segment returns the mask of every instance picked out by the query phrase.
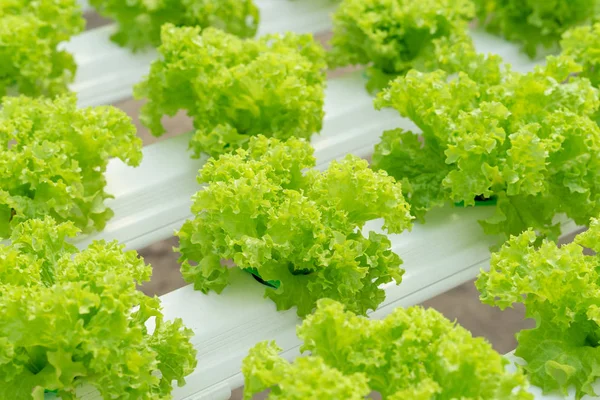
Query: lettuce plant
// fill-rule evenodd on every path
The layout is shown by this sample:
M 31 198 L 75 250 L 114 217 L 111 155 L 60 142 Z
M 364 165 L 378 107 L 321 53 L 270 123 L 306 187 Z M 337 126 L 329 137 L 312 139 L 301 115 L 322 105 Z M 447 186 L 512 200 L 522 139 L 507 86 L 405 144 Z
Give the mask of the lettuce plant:
M 592 118 L 599 106 L 598 93 L 588 80 L 572 76 L 581 69 L 572 59 L 549 57 L 547 66 L 526 74 L 503 70 L 498 59 L 486 59 L 485 63 L 475 62 L 471 70 L 450 78 L 443 72 L 424 73 L 413 71 L 393 82 L 376 100 L 376 108 L 393 107 L 416 124 L 421 134 L 399 129 L 384 132 L 381 143 L 376 146 L 373 162 L 374 168 L 383 169 L 401 181 L 413 213 L 422 220 L 427 210 L 450 201 L 472 206 L 478 198 L 496 201 L 495 214 L 481 223 L 486 233 L 503 235 L 518 234 L 530 227 L 547 238 L 558 239 L 560 226 L 553 217 L 563 213 L 583 226 L 600 211 L 600 129 Z
M 61 96 L 53 100 L 22 97 L 5 98 L 0 113 L 0 237 L 8 237 L 13 227 L 24 220 L 51 216 L 60 222 L 71 221 L 79 228 L 86 232 L 96 229 L 102 229 L 113 214 L 104 204 L 104 200 L 112 197 L 104 191 L 106 183 L 104 175 L 109 158 L 117 157 L 131 165 L 138 165 L 141 159 L 141 141 L 136 135 L 136 130 L 129 117 L 123 112 L 113 107 L 77 108 L 75 96 Z
M 72 56 L 64 50 L 59 50 L 57 46 L 83 30 L 85 22 L 76 0 L 1 0 L 0 8 L 0 97 L 10 94 L 22 94 L 30 96 L 53 96 L 66 91 L 68 85 L 74 78 L 76 66 Z
M 304 140 L 291 138 L 284 142 L 260 135 L 249 140 L 249 147 L 208 161 L 200 172 L 198 182 L 207 185 L 194 196 L 192 210 L 195 218 L 185 222 L 179 233 L 183 277 L 198 290 L 221 292 L 228 284 L 229 269 L 221 261 L 230 260 L 239 268 L 252 270 L 266 281 L 276 281 L 277 288 L 266 287 L 265 296 L 273 300 L 280 311 L 296 306 L 299 316 L 310 314 L 318 299 L 326 297 L 338 300 L 354 312 L 365 314 L 383 301 L 385 293 L 379 285 L 393 281 L 400 283 L 403 272 L 399 267 L 401 260 L 390 248 L 390 240 L 384 235 L 372 232 L 365 236 L 359 231 L 367 221 L 384 218 L 383 228 L 391 233 L 398 233 L 411 227 L 411 217 L 399 184 L 385 173 L 372 171 L 365 160 L 349 155 L 343 161 L 333 162 L 324 173 L 314 169 L 313 148 Z
M 582 66 L 582 70 L 579 75 L 588 78 L 596 88 L 600 85 L 600 22 L 592 25 L 573 28 L 566 32 L 563 36 L 561 43 L 563 54 L 573 58 Z
M 196 364 L 195 351 L 190 341 L 192 331 L 183 327 L 181 320 L 165 321 L 161 311 L 159 299 L 147 297 L 136 289 L 136 285 L 149 280 L 152 270 L 134 251 L 123 252 L 124 246 L 114 242 L 95 241 L 85 250 L 79 251 L 67 241 L 79 232 L 72 223 L 57 224 L 52 218 L 29 220 L 14 228 L 9 245 L 0 245 L 0 399 L 44 399 L 44 390 L 55 390 L 62 399 L 77 399 L 76 388 L 82 385 L 90 385 L 97 389 L 104 399 L 169 399 L 173 380 L 183 385 L 185 376 L 192 372 Z M 154 328 L 148 330 L 147 322 L 153 322 Z
M 205 153 L 216 156 L 246 145 L 250 137 L 258 134 L 281 139 L 292 137 L 308 138 L 322 129 L 325 76 L 324 49 L 309 35 L 298 35 L 291 33 L 283 35 L 268 35 L 255 40 L 244 40 L 215 29 L 205 29 L 200 36 L 200 28 L 177 28 L 172 25 L 165 25 L 162 32 L 161 59 L 152 64 L 149 76 L 135 88 L 135 97 L 148 99 L 141 112 L 142 121 L 156 137 L 166 132 L 160 120 L 165 115 L 171 116 L 184 109 L 193 119 L 196 130 L 190 144 L 195 156 Z
M 255 35 L 259 21 L 259 10 L 252 0 L 156 0 L 152 1 L 140 0 L 90 0 L 90 4 L 102 15 L 117 21 L 118 29 L 112 36 L 112 40 L 122 46 L 128 46 L 134 50 L 138 50 L 148 46 L 158 46 L 160 42 L 161 27 L 168 23 L 178 26 L 197 26 L 201 28 L 214 27 L 241 37 L 251 37 Z
M 570 386 L 576 387 L 576 398 L 580 400 L 584 395 L 597 396 L 592 386 L 600 375 L 600 254 L 600 219 L 592 219 L 588 231 L 577 236 L 574 242 L 560 247 L 550 241 L 544 241 L 539 247 L 535 247 L 536 233 L 531 229 L 511 239 L 496 253 L 492 255 L 490 272 L 482 272 L 476 283 L 483 302 L 504 309 L 518 303 L 525 304 L 527 317 L 535 319 L 536 327 L 517 334 L 518 344 L 515 354 L 527 362 L 525 369 L 532 383 L 547 392 L 560 389 L 565 395 Z M 594 250 L 596 255 L 585 255 L 584 248 Z
M 316 312 L 307 317 L 297 331 L 304 344 L 300 350 L 311 352 L 310 356 L 298 358 L 293 365 L 277 355 L 278 349 L 275 344 L 264 342 L 256 345 L 243 362 L 242 371 L 245 377 L 244 399 L 251 399 L 253 395 L 271 388 L 269 399 L 305 399 L 309 393 L 320 393 L 314 398 L 333 399 L 362 399 L 372 391 L 379 392 L 384 399 L 394 400 L 473 399 L 534 399 L 526 390 L 528 384 L 521 371 L 507 372 L 505 366 L 509 362 L 492 349 L 491 345 L 481 338 L 473 338 L 468 331 L 445 318 L 437 311 L 416 306 L 408 309 L 397 308 L 383 320 L 371 320 L 344 310 L 344 305 L 329 299 L 319 300 Z
M 359 373 L 351 374 L 347 376 L 338 370 L 327 365 L 322 358 L 310 356 L 298 358 L 293 364 L 278 355 L 281 350 L 274 342 L 260 342 L 250 350 L 248 356 L 243 360 L 242 371 L 245 377 L 244 399 L 251 400 L 253 396 L 266 390 L 271 389 L 268 399 L 272 400 L 279 399 L 293 400 L 316 399 L 330 399 L 363 400 L 371 392 L 366 375 Z
M 476 7 L 476 12 L 480 23 L 490 32 L 504 36 L 508 40 L 521 43 L 525 52 L 532 58 L 536 55 L 540 47 L 551 48 L 557 45 L 563 33 L 572 27 L 587 23 L 600 13 L 600 0 L 474 0 Z
M 362 65 L 367 66 L 367 73 L 369 80 L 367 87 L 371 90 L 377 90 L 385 87 L 390 79 L 403 75 L 411 69 L 430 70 L 450 66 L 444 64 L 444 58 L 460 51 L 464 46 L 473 47 L 467 31 L 468 23 L 474 16 L 474 8 L 471 0 L 343 0 L 333 17 L 333 36 L 331 40 L 332 49 L 329 60 L 331 66 Z

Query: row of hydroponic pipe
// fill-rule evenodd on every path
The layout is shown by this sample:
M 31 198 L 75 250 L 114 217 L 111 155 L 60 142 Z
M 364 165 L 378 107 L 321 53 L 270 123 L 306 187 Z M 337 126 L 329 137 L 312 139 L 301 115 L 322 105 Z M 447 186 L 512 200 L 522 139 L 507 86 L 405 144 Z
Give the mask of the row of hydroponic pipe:
M 255 276 L 279 310 L 294 308 L 304 320 L 297 330 L 309 355 L 290 363 L 279 357 L 275 343 L 257 343 L 243 363 L 246 398 L 270 388 L 272 399 L 360 399 L 375 391 L 390 399 L 470 398 L 495 399 L 529 398 L 528 381 L 546 391 L 575 389 L 577 398 L 593 393 L 600 359 L 600 259 L 582 250 L 600 251 L 600 147 L 598 75 L 600 25 L 591 25 L 600 5 L 590 1 L 524 4 L 495 1 L 457 1 L 343 0 L 334 15 L 331 48 L 328 52 L 309 35 L 270 35 L 252 40 L 260 16 L 251 1 L 175 1 L 149 4 L 91 0 L 100 12 L 120 22 L 113 40 L 134 50 L 157 45 L 160 56 L 133 95 L 147 100 L 140 119 L 156 136 L 163 134 L 162 118 L 184 109 L 195 123 L 190 143 L 192 157 L 211 156 L 199 172 L 198 181 L 205 186 L 193 198 L 192 218 L 177 232 L 182 275 L 196 290 L 220 292 L 228 285 L 231 268 L 240 268 Z M 159 299 L 143 296 L 135 286 L 149 279 L 152 270 L 137 255 L 115 242 L 95 242 L 80 252 L 69 241 L 77 235 L 103 229 L 113 212 L 107 207 L 104 172 L 111 156 L 136 166 L 142 157 L 141 144 L 129 117 L 114 107 L 77 108 L 75 96 L 65 91 L 76 69 L 71 56 L 57 46 L 84 27 L 79 8 L 69 0 L 11 1 L 0 4 L 0 92 L 5 93 L 0 114 L 0 237 L 7 239 L 0 249 L 0 399 L 38 399 L 53 391 L 63 399 L 74 398 L 79 385 L 93 385 L 104 399 L 168 399 L 174 383 L 183 384 L 198 362 L 182 320 L 164 321 Z M 481 222 L 484 233 L 498 237 L 489 272 L 482 272 L 477 282 L 482 301 L 503 309 L 521 301 L 537 327 L 519 334 L 516 354 L 527 363 L 515 371 L 506 370 L 507 362 L 487 344 L 435 312 L 419 308 L 397 309 L 381 321 L 362 317 L 384 301 L 383 283 L 401 283 L 403 270 L 386 234 L 361 230 L 369 220 L 382 219 L 385 233 L 399 233 L 426 221 L 428 210 L 449 203 L 459 207 L 494 206 L 494 214 Z M 308 139 L 322 128 L 326 69 L 348 65 L 364 65 L 368 90 L 377 93 L 375 108 L 393 108 L 416 125 L 418 132 L 397 129 L 384 132 L 370 163 L 351 155 L 318 172 Z M 492 31 L 519 42 L 532 57 L 541 45 L 552 51 L 544 66 L 527 73 L 515 73 L 499 57 L 476 53 L 467 27 L 474 18 Z M 561 249 L 553 243 L 561 233 L 555 217 L 562 215 L 591 228 Z

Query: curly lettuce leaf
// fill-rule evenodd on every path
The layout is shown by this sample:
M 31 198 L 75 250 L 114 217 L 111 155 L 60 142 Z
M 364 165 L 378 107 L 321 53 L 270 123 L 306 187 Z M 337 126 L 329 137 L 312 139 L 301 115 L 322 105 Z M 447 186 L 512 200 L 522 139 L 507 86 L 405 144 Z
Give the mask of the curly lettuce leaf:
M 537 325 L 534 329 L 522 331 L 517 335 L 518 345 L 515 354 L 528 362 L 525 368 L 532 383 L 547 392 L 559 390 L 566 394 L 569 387 L 574 386 L 576 390 L 576 398 L 580 399 L 585 395 L 595 396 L 593 385 L 600 375 L 600 255 L 585 255 L 584 248 L 600 250 L 600 220 L 592 218 L 589 231 L 578 235 L 573 243 L 559 247 L 554 243 L 545 240 L 536 248 L 538 237 L 532 229 L 518 236 L 514 236 L 496 253 L 492 255 L 490 272 L 481 272 L 476 285 L 481 294 L 482 302 L 504 309 L 518 303 L 525 304 L 527 317 L 535 319 Z
M 383 132 L 380 143 L 376 145 L 372 160 L 373 168 L 387 171 L 390 175 L 401 178 L 403 194 L 411 206 L 411 211 L 418 220 L 423 222 L 426 211 L 435 206 L 440 206 L 446 202 L 446 198 L 442 182 L 451 169 L 445 163 L 444 158 L 429 147 L 424 145 L 419 139 L 419 135 L 400 129 Z
M 521 370 L 507 372 L 505 368 L 508 361 L 492 349 L 491 345 L 481 338 L 473 338 L 468 331 L 445 318 L 437 311 L 416 306 L 408 309 L 397 308 L 383 320 L 370 320 L 345 310 L 344 305 L 330 299 L 323 299 L 318 302 L 316 311 L 307 317 L 297 331 L 304 343 L 300 351 L 309 351 L 311 356 L 297 358 L 292 366 L 277 354 L 281 350 L 273 344 L 261 343 L 251 350 L 242 367 L 246 383 L 245 399 L 270 387 L 279 396 L 295 395 L 297 390 L 311 387 L 305 381 L 306 377 L 312 377 L 318 387 L 341 390 L 349 386 L 351 381 L 360 387 L 354 389 L 359 398 L 363 398 L 365 393 L 378 392 L 385 399 L 415 399 L 419 400 L 448 399 L 533 399 L 527 391 L 528 384 Z M 338 385 L 328 384 L 327 380 L 334 376 L 338 377 Z M 290 381 L 297 383 L 290 387 L 283 384 Z M 356 398 L 352 397 L 325 397 L 310 398 Z
M 385 133 L 373 156 L 373 168 L 383 169 L 402 182 L 414 214 L 421 219 L 429 209 L 447 202 L 462 203 L 467 206 L 474 205 L 476 199 L 496 198 L 495 215 L 481 222 L 486 233 L 505 235 L 518 234 L 530 227 L 548 238 L 557 239 L 560 233 L 560 226 L 554 222 L 554 216 L 563 213 L 583 225 L 600 212 L 600 182 L 596 178 L 600 170 L 600 129 L 594 120 L 599 106 L 598 92 L 587 79 L 573 76 L 582 69 L 569 57 L 549 57 L 547 65 L 527 74 L 516 73 L 502 67 L 499 59 L 477 57 L 468 69 L 451 78 L 442 71 L 424 73 L 413 70 L 393 82 L 376 98 L 376 108 L 393 107 L 416 124 L 421 133 L 396 130 Z
M 153 1 L 137 0 L 90 0 L 90 4 L 102 15 L 115 20 L 118 25 L 117 31 L 110 38 L 119 45 L 129 47 L 135 51 L 149 46 L 158 47 L 161 42 L 161 27 L 166 24 L 171 24 L 182 27 L 184 26 L 205 28 L 214 27 L 240 37 L 253 37 L 256 33 L 260 18 L 258 9 L 252 0 L 157 0 Z
M 474 0 L 478 20 L 488 31 L 500 35 L 511 41 L 522 43 L 523 51 L 531 57 L 535 57 L 540 47 L 552 48 L 557 46 L 563 33 L 572 27 L 588 23 L 600 13 L 600 0 L 529 0 L 525 1 L 517 0 Z
M 44 390 L 56 391 L 61 399 L 76 399 L 76 388 L 82 385 L 91 385 L 99 391 L 103 398 L 122 399 L 169 399 L 174 380 L 183 385 L 185 376 L 191 373 L 196 365 L 195 350 L 190 341 L 192 331 L 185 328 L 180 320 L 164 321 L 159 299 L 147 297 L 136 289 L 136 285 L 149 280 L 152 271 L 134 251 L 124 252 L 124 246 L 114 242 L 95 241 L 85 250 L 79 251 L 67 241 L 79 232 L 72 223 L 57 224 L 51 217 L 42 220 L 36 219 L 27 221 L 15 228 L 9 245 L 0 245 L 0 397 L 4 399 L 43 399 Z M 153 321 L 155 328 L 151 331 L 145 325 Z
M 391 251 L 391 243 L 385 235 L 371 232 L 365 237 L 359 231 L 367 221 L 381 217 L 388 232 L 398 233 L 411 227 L 411 216 L 400 185 L 384 172 L 373 172 L 365 161 L 350 155 L 340 162 L 333 162 L 325 172 L 310 170 L 315 164 L 312 147 L 306 141 L 292 138 L 284 142 L 260 135 L 249 140 L 249 147 L 208 161 L 200 172 L 199 183 L 207 185 L 194 196 L 192 210 L 195 219 L 187 220 L 179 232 L 182 274 L 197 290 L 221 292 L 228 283 L 229 270 L 222 262 L 230 259 L 238 268 L 254 270 L 266 281 L 278 281 L 279 288 L 266 288 L 265 295 L 273 300 L 281 311 L 296 306 L 299 316 L 311 313 L 318 299 L 326 297 L 336 299 L 355 312 L 363 314 L 381 303 L 386 295 L 379 285 L 393 281 L 400 283 L 403 271 L 400 267 L 401 259 Z
M 577 27 L 571 29 L 565 32 L 560 43 L 563 54 L 571 57 L 575 60 L 582 66 L 582 70 L 578 75 L 588 78 L 596 88 L 600 85 L 600 23 L 596 23 L 592 25 Z
M 249 399 L 267 389 L 271 389 L 267 399 L 303 400 L 308 398 L 319 399 L 337 399 L 360 400 L 370 393 L 366 378 L 363 374 L 343 375 L 340 371 L 330 367 L 319 357 L 300 357 L 292 364 L 277 354 L 281 350 L 275 343 L 261 342 L 250 350 L 242 365 L 242 371 L 245 377 L 244 394 L 244 399 Z
M 0 97 L 10 94 L 21 94 L 29 96 L 54 96 L 67 91 L 67 85 L 73 81 L 76 69 L 72 55 L 58 48 L 60 43 L 67 41 L 73 36 L 83 31 L 85 24 L 80 7 L 77 0 L 3 0 L 0 4 L 0 71 Z
M 130 165 L 137 166 L 141 160 L 141 141 L 136 135 L 136 130 L 131 120 L 124 112 L 109 106 L 81 109 L 77 107 L 75 96 L 65 95 L 55 99 L 5 98 L 0 113 L 0 237 L 6 238 L 17 224 L 25 220 L 50 216 L 60 222 L 71 221 L 84 232 L 102 229 L 114 213 L 103 203 L 110 195 L 105 192 L 106 181 L 104 175 L 109 158 L 116 157 Z
M 367 65 L 368 89 L 373 91 L 381 89 L 393 78 L 403 75 L 411 69 L 432 70 L 453 65 L 445 59 L 460 52 L 466 47 L 472 50 L 473 46 L 467 31 L 468 23 L 474 16 L 474 5 L 468 0 L 428 0 L 424 1 L 396 0 L 343 0 L 333 16 L 333 36 L 331 40 L 332 49 L 329 58 L 330 66 L 337 67 L 352 65 Z
M 197 158 L 202 152 L 214 157 L 246 146 L 250 137 L 260 134 L 281 139 L 292 137 L 309 138 L 312 134 L 321 130 L 323 117 L 325 74 L 324 49 L 309 35 L 298 35 L 291 33 L 283 35 L 268 35 L 255 40 L 244 40 L 216 29 L 208 28 L 200 33 L 200 28 L 178 28 L 168 24 L 162 28 L 162 44 L 158 51 L 163 57 L 152 64 L 150 73 L 134 90 L 136 98 L 148 98 L 148 103 L 142 108 L 141 119 L 156 137 L 166 132 L 160 120 L 165 115 L 171 116 L 183 109 L 193 118 L 195 130 L 190 146 Z

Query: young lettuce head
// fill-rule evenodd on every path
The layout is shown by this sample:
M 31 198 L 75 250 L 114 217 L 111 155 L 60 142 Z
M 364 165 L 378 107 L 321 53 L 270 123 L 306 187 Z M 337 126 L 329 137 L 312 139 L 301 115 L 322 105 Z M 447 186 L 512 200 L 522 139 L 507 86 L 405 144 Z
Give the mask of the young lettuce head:
M 373 91 L 383 89 L 391 79 L 402 75 L 414 68 L 427 71 L 443 68 L 451 70 L 451 65 L 445 64 L 444 59 L 467 48 L 472 50 L 473 46 L 468 33 L 468 21 L 474 17 L 474 7 L 470 0 L 343 0 L 333 17 L 333 36 L 331 40 L 332 49 L 329 58 L 330 66 L 337 67 L 352 65 L 360 65 L 367 66 L 368 83 L 367 88 Z
M 310 356 L 297 358 L 293 364 L 278 355 L 281 350 L 274 342 L 260 342 L 250 350 L 248 356 L 243 360 L 242 371 L 245 377 L 244 399 L 251 400 L 256 395 L 270 388 L 269 400 L 283 399 L 290 400 L 321 399 L 363 400 L 371 392 L 366 376 L 360 372 L 346 376 L 338 370 L 327 365 L 322 358 Z
M 596 24 L 572 28 L 563 35 L 561 43 L 562 51 L 564 55 L 572 57 L 583 68 L 578 75 L 588 78 L 596 88 L 600 85 L 600 23 L 594 23 Z
M 49 218 L 30 220 L 13 229 L 10 245 L 0 245 L 0 399 L 43 399 L 45 390 L 57 391 L 61 399 L 77 399 L 76 389 L 83 384 L 95 387 L 104 399 L 122 399 L 129 398 L 154 400 L 170 398 L 173 382 L 183 385 L 185 376 L 191 373 L 196 365 L 195 351 L 190 341 L 192 331 L 184 327 L 181 320 L 165 321 L 161 311 L 159 298 L 149 298 L 135 288 L 149 279 L 152 271 L 134 251 L 123 252 L 124 246 L 114 242 L 95 241 L 85 250 L 79 251 L 67 241 L 79 232 L 72 223 L 59 224 Z M 149 322 L 154 324 L 153 330 L 146 327 Z
M 492 255 L 490 272 L 482 272 L 476 283 L 481 295 L 482 302 L 505 309 L 518 302 L 525 305 L 527 317 L 536 320 L 536 327 L 517 334 L 518 344 L 515 354 L 527 362 L 525 369 L 532 384 L 541 387 L 545 392 L 560 390 L 565 394 L 570 387 L 575 386 L 577 400 L 585 395 L 596 396 L 593 387 L 600 374 L 600 219 L 592 219 L 589 230 L 578 235 L 573 242 L 559 247 L 554 242 L 544 241 L 538 248 L 534 245 L 537 240 L 536 233 L 531 229 L 511 239 L 496 253 Z M 594 250 L 596 255 L 585 255 L 584 248 Z
M 58 45 L 69 40 L 73 36 L 83 31 L 85 24 L 80 7 L 77 0 L 1 0 L 0 8 L 0 97 L 10 94 L 21 94 L 29 96 L 54 96 L 67 91 L 67 85 L 73 81 L 76 69 L 75 63 L 72 56 L 64 50 L 59 50 Z
M 313 390 L 321 395 L 313 398 L 362 399 L 371 392 L 378 392 L 385 399 L 395 400 L 472 399 L 494 399 L 517 400 L 534 398 L 526 391 L 528 384 L 521 371 L 507 372 L 505 367 L 508 361 L 492 349 L 491 345 L 481 338 L 473 338 L 468 331 L 445 318 L 437 311 L 416 306 L 408 309 L 397 308 L 383 320 L 371 320 L 344 310 L 344 305 L 329 299 L 319 300 L 316 311 L 305 319 L 302 325 L 298 327 L 298 336 L 305 342 L 300 350 L 310 352 L 310 356 L 297 358 L 293 365 L 279 356 L 276 344 L 264 342 L 256 345 L 243 362 L 242 371 L 245 377 L 244 399 L 248 399 L 266 389 L 271 389 L 270 399 L 302 399 Z
M 0 237 L 7 238 L 14 227 L 25 220 L 50 216 L 60 222 L 71 221 L 84 232 L 103 228 L 113 213 L 103 202 L 111 196 L 105 192 L 106 181 L 104 175 L 109 158 L 116 157 L 133 166 L 138 165 L 142 157 L 140 140 L 130 118 L 123 112 L 113 107 L 78 108 L 75 96 L 65 95 L 52 100 L 21 97 L 4 99 L 0 113 Z
M 485 27 L 490 32 L 504 36 L 508 40 L 521 43 L 525 52 L 531 57 L 535 57 L 540 47 L 550 48 L 556 47 L 563 33 L 572 27 L 588 23 L 600 13 L 600 0 L 529 0 L 525 1 L 519 0 L 474 0 L 476 6 L 479 23 Z
M 235 152 L 208 161 L 200 172 L 198 181 L 206 186 L 194 196 L 192 210 L 195 218 L 185 222 L 179 233 L 182 273 L 186 281 L 193 283 L 196 290 L 221 292 L 228 284 L 229 268 L 222 264 L 224 260 L 231 261 L 239 268 L 252 270 L 266 281 L 276 281 L 279 288 L 266 288 L 265 295 L 275 302 L 280 311 L 296 306 L 299 315 L 304 316 L 312 311 L 318 299 L 326 297 L 339 300 L 350 310 L 362 314 L 377 307 L 386 295 L 379 285 L 393 281 L 400 283 L 403 271 L 400 267 L 401 260 L 391 249 L 390 240 L 384 235 L 372 232 L 365 236 L 359 231 L 367 221 L 383 218 L 386 231 L 396 234 L 411 227 L 411 217 L 400 186 L 384 172 L 373 172 L 366 161 L 350 155 L 340 162 L 333 162 L 324 173 L 314 169 L 313 148 L 304 140 L 292 138 L 284 142 L 259 135 L 250 139 L 247 150 L 239 149 Z
M 479 198 L 496 200 L 495 215 L 481 222 L 486 233 L 508 236 L 532 228 L 544 236 L 557 240 L 561 227 L 555 220 L 556 215 L 563 213 L 583 226 L 600 211 L 600 129 L 593 118 L 599 107 L 598 93 L 589 80 L 573 76 L 581 68 L 568 57 L 550 57 L 546 66 L 525 74 L 502 70 L 499 59 L 489 58 L 485 63 L 475 62 L 471 70 L 450 78 L 443 72 L 424 73 L 413 71 L 393 82 L 376 100 L 376 108 L 393 107 L 419 127 L 420 134 L 398 129 L 384 132 L 381 143 L 376 146 L 373 162 L 375 168 L 382 169 L 401 181 L 413 213 L 422 219 L 427 210 L 448 202 L 461 202 L 470 207 Z
M 148 77 L 135 87 L 135 97 L 148 99 L 141 112 L 141 120 L 156 137 L 165 133 L 161 120 L 164 115 L 172 116 L 182 109 L 193 119 L 195 130 L 190 146 L 196 157 L 203 153 L 215 156 L 246 146 L 250 137 L 260 134 L 281 139 L 292 137 L 310 138 L 312 134 L 321 130 L 324 113 L 325 57 L 323 48 L 309 35 L 298 35 L 291 33 L 283 35 L 267 35 L 255 40 L 244 40 L 216 29 L 209 28 L 200 33 L 200 28 L 179 28 L 166 24 L 162 31 L 162 44 L 158 51 L 162 57 L 153 63 Z
M 259 22 L 259 10 L 252 0 L 159 0 L 155 1 L 133 0 L 90 0 L 90 4 L 103 16 L 116 20 L 118 27 L 117 31 L 112 35 L 112 40 L 122 46 L 126 46 L 136 50 L 149 46 L 160 46 L 161 27 L 166 24 L 204 28 L 215 27 L 237 36 L 244 37 L 251 37 L 255 35 Z

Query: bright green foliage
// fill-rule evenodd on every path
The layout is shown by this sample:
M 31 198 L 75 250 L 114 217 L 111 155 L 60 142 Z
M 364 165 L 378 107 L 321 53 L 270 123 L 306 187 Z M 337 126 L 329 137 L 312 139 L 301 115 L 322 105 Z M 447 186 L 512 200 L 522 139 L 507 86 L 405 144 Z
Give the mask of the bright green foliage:
M 141 119 L 156 137 L 166 132 L 160 120 L 165 115 L 172 116 L 180 110 L 185 110 L 193 119 L 196 130 L 190 145 L 196 156 L 204 152 L 212 156 L 216 156 L 246 145 L 250 137 L 259 134 L 284 139 L 291 137 L 309 138 L 312 134 L 321 130 L 323 117 L 325 74 L 324 49 L 309 35 L 298 35 L 291 33 L 283 35 L 268 35 L 256 40 L 244 40 L 212 28 L 204 30 L 201 36 L 199 28 L 176 28 L 171 25 L 165 25 L 162 34 L 161 59 L 152 64 L 149 76 L 134 89 L 137 98 L 148 98 L 148 103 L 142 108 Z
M 534 72 L 523 74 L 502 70 L 498 60 L 490 59 L 484 64 L 452 79 L 440 71 L 425 74 L 413 71 L 393 82 L 376 100 L 377 108 L 392 107 L 413 121 L 421 131 L 422 135 L 400 129 L 385 132 L 373 156 L 373 167 L 383 169 L 402 182 L 406 197 L 414 214 L 421 219 L 427 210 L 449 201 L 473 205 L 476 198 L 497 198 L 496 214 L 481 223 L 488 234 L 518 234 L 530 227 L 547 237 L 557 240 L 561 226 L 552 219 L 558 214 L 565 213 L 579 224 L 586 225 L 590 217 L 600 213 L 600 129 L 591 117 L 599 107 L 598 94 L 588 80 L 570 76 L 581 69 L 570 59 L 549 57 L 547 67 L 538 67 Z
M 400 283 L 403 271 L 399 267 L 401 260 L 390 249 L 390 241 L 385 235 L 369 232 L 366 238 L 358 230 L 368 221 L 383 217 L 384 227 L 388 232 L 397 233 L 411 227 L 411 217 L 400 186 L 384 172 L 373 172 L 366 161 L 350 155 L 340 162 L 333 162 L 324 173 L 310 168 L 315 166 L 312 147 L 303 140 L 292 138 L 284 142 L 259 135 L 250 139 L 248 150 L 239 149 L 234 153 L 221 156 L 218 160 L 210 159 L 200 172 L 198 180 L 207 186 L 195 195 L 192 211 L 196 218 L 187 221 L 179 232 L 182 272 L 186 281 L 193 282 L 196 290 L 221 292 L 228 283 L 229 269 L 221 264 L 222 260 L 232 260 L 239 268 L 255 270 L 266 281 L 280 281 L 279 289 L 267 288 L 264 294 L 275 302 L 280 311 L 296 306 L 300 316 L 310 313 L 318 299 L 326 297 L 339 300 L 356 313 L 365 314 L 383 301 L 386 293 L 378 286 L 393 280 Z
M 76 68 L 72 55 L 63 50 L 58 50 L 58 44 L 64 42 L 84 29 L 85 23 L 77 0 L 1 0 L 0 5 L 0 97 L 10 94 L 19 93 L 30 96 L 52 96 L 67 91 L 67 84 L 73 81 Z
M 344 0 L 335 13 L 333 19 L 333 36 L 331 40 L 332 50 L 330 57 L 330 66 L 363 65 L 368 66 L 367 73 L 369 77 L 368 88 L 372 90 L 380 89 L 386 86 L 389 80 L 404 74 L 414 68 L 421 70 L 434 70 L 441 67 L 449 68 L 442 60 L 447 56 L 461 52 L 464 47 L 473 48 L 467 31 L 468 23 L 474 16 L 474 8 L 471 0 Z
M 370 392 L 366 377 L 360 373 L 346 376 L 334 368 L 329 367 L 320 357 L 300 357 L 292 364 L 277 354 L 281 350 L 275 343 L 261 342 L 251 349 L 248 356 L 243 360 L 242 371 L 245 377 L 244 394 L 244 399 L 251 399 L 257 394 L 267 389 L 271 389 L 268 399 L 272 400 L 281 399 L 289 400 L 326 399 L 363 400 Z
M 532 383 L 546 391 L 559 389 L 565 393 L 570 386 L 576 386 L 578 399 L 587 394 L 595 396 L 592 385 L 600 375 L 600 255 L 584 255 L 584 248 L 600 251 L 600 220 L 592 218 L 589 231 L 576 236 L 574 243 L 557 247 L 553 242 L 545 241 L 537 249 L 534 245 L 537 238 L 534 230 L 529 230 L 516 237 L 512 237 L 498 252 L 492 255 L 490 273 L 482 272 L 476 284 L 483 302 L 504 309 L 516 303 L 523 303 L 526 308 L 526 317 L 535 319 L 537 325 L 534 329 L 522 331 L 517 337 L 519 343 L 515 354 L 527 361 L 526 369 Z
M 571 29 L 564 34 L 561 42 L 561 46 L 564 54 L 573 58 L 582 66 L 582 70 L 579 76 L 584 76 L 591 80 L 592 84 L 597 88 L 600 84 L 600 23 L 587 26 L 579 27 Z
M 214 27 L 241 37 L 251 37 L 255 35 L 259 21 L 259 11 L 252 0 L 126 0 L 90 0 L 90 4 L 95 7 L 101 15 L 116 20 L 118 24 L 118 30 L 112 35 L 112 40 L 122 46 L 127 46 L 136 51 L 147 46 L 160 46 L 161 27 L 165 24 L 172 24 L 178 26 L 197 26 L 201 28 Z
M 104 200 L 112 197 L 104 191 L 106 183 L 104 175 L 109 158 L 117 157 L 131 165 L 138 165 L 141 159 L 141 140 L 137 138 L 135 128 L 130 119 L 125 113 L 113 107 L 77 108 L 75 96 L 62 96 L 53 100 L 22 97 L 14 98 L 5 98 L 0 113 L 0 237 L 8 237 L 12 228 L 24 220 L 51 216 L 60 222 L 71 221 L 86 233 L 94 229 L 102 229 L 113 214 L 104 204 Z
M 408 309 L 397 308 L 383 320 L 371 320 L 346 311 L 343 305 L 330 299 L 319 300 L 315 313 L 308 316 L 298 330 L 298 336 L 305 341 L 300 350 L 310 352 L 312 356 L 299 358 L 291 365 L 277 355 L 279 349 L 273 344 L 259 343 L 244 361 L 242 369 L 246 382 L 245 399 L 267 388 L 272 388 L 277 397 L 269 398 L 293 398 L 314 386 L 342 393 L 352 384 L 356 385 L 354 396 L 309 397 L 328 399 L 362 399 L 367 392 L 378 391 L 385 400 L 400 400 L 501 399 L 506 400 L 533 399 L 526 390 L 528 383 L 520 370 L 512 374 L 504 369 L 508 361 L 492 349 L 491 345 L 481 338 L 473 338 L 468 331 L 445 318 L 437 311 L 416 306 Z M 338 376 L 337 386 L 328 383 Z M 309 376 L 316 382 L 306 382 Z M 369 385 L 365 391 L 365 381 Z
M 481 24 L 490 32 L 504 36 L 508 40 L 521 43 L 525 52 L 533 58 L 541 46 L 551 48 L 556 46 L 564 32 L 575 26 L 587 23 L 595 16 L 600 13 L 600 0 L 475 0 L 477 16 Z
M 159 299 L 147 297 L 136 289 L 136 285 L 149 280 L 152 271 L 134 251 L 123 252 L 124 246 L 114 242 L 97 241 L 81 252 L 67 242 L 79 232 L 72 223 L 57 224 L 50 218 L 27 221 L 14 229 L 10 245 L 0 245 L 0 399 L 44 399 L 44 390 L 58 390 L 58 394 L 63 400 L 76 399 L 75 388 L 81 385 L 90 385 L 96 388 L 104 399 L 169 399 L 173 380 L 183 385 L 185 376 L 192 372 L 196 364 L 195 351 L 190 342 L 192 331 L 183 327 L 181 320 L 165 321 L 161 312 Z M 150 330 L 145 325 L 148 321 L 154 322 L 155 328 Z

